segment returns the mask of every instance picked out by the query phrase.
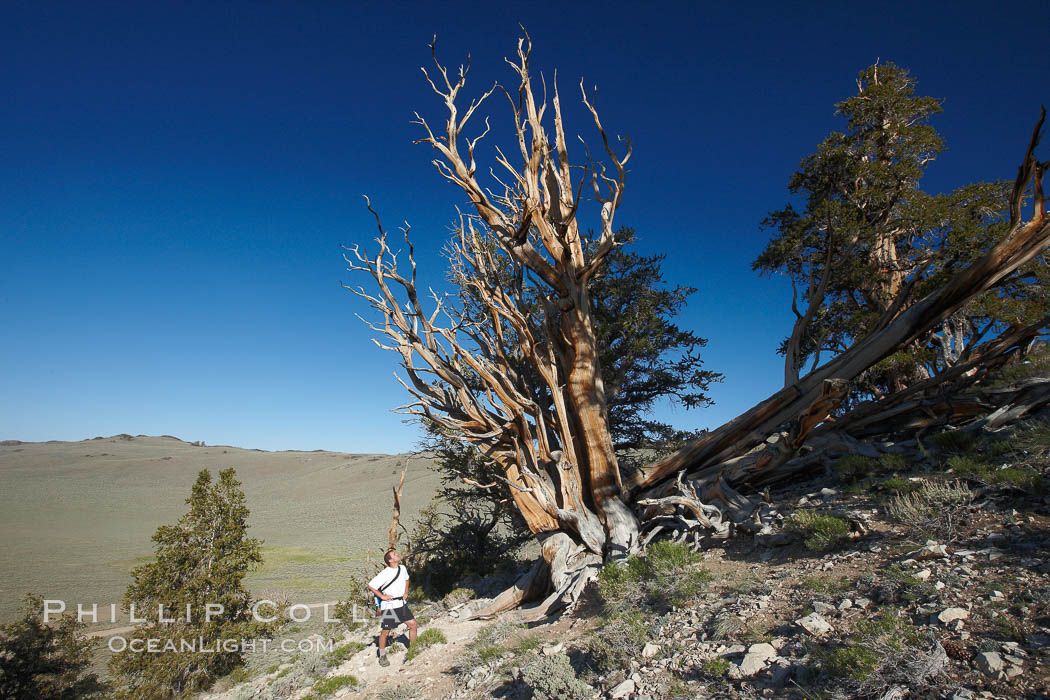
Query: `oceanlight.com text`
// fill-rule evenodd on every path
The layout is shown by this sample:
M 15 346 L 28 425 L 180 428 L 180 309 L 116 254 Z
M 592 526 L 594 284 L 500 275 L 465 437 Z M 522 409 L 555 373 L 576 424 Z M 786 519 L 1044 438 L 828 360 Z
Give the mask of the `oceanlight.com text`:
M 334 652 L 334 640 L 316 639 L 236 639 L 206 640 L 202 638 L 183 638 L 173 639 L 151 638 L 128 638 L 121 636 L 114 636 L 109 639 L 107 646 L 112 653 L 119 653 L 129 650 L 134 653 L 221 653 L 267 651 L 271 649 L 279 649 L 283 652 Z

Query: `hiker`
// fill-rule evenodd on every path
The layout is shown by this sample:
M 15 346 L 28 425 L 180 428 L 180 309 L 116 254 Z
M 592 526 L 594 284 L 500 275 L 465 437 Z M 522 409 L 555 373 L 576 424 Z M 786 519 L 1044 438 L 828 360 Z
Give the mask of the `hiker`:
M 415 641 L 417 632 L 417 623 L 405 600 L 408 591 L 409 575 L 406 567 L 400 564 L 400 558 L 396 551 L 390 550 L 384 556 L 386 567 L 375 576 L 368 584 L 368 589 L 377 599 L 381 621 L 381 630 L 378 643 L 379 665 L 389 666 L 389 660 L 386 655 L 386 644 L 389 633 L 403 623 L 407 624 L 409 632 L 409 646 Z

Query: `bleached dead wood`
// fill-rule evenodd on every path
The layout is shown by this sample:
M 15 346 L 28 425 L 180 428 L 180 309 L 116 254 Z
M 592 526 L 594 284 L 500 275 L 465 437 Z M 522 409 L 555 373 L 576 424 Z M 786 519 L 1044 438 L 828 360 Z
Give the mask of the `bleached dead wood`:
M 451 253 L 459 297 L 437 296 L 424 305 L 417 285 L 416 266 L 407 223 L 402 229 L 407 252 L 399 256 L 370 203 L 379 231 L 377 251 L 351 245 L 344 257 L 350 269 L 370 274 L 376 290 L 352 289 L 379 313 L 380 320 L 369 324 L 383 339 L 376 344 L 399 354 L 406 378 L 399 380 L 414 399 L 402 411 L 422 417 L 475 447 L 503 469 L 513 499 L 533 533 L 544 538 L 543 555 L 556 594 L 574 599 L 580 582 L 597 560 L 624 557 L 638 548 L 638 521 L 622 498 L 620 473 L 608 425 L 608 414 L 587 284 L 616 244 L 613 220 L 622 200 L 631 148 L 628 140 L 611 140 L 581 81 L 580 96 L 603 146 L 580 165 L 571 165 L 557 82 L 536 91 L 530 67 L 531 42 L 527 36 L 518 42 L 516 60 L 507 60 L 518 81 L 510 91 L 496 84 L 463 106 L 469 63 L 455 72 L 437 60 L 436 45 L 431 45 L 434 67 L 422 69 L 428 83 L 443 103 L 447 114 L 440 129 L 416 114 L 424 135 L 418 142 L 434 148 L 437 173 L 466 194 L 472 210 L 461 214 Z M 489 132 L 489 119 L 469 137 L 472 119 L 497 90 L 508 99 L 518 155 L 495 148 L 495 162 L 501 171 L 483 184 L 478 174 L 477 147 Z M 577 217 L 592 202 L 598 230 L 591 234 Z
M 862 372 L 936 326 L 973 297 L 992 288 L 996 283 L 1030 260 L 1050 244 L 1050 225 L 1043 188 L 1043 178 L 1049 163 L 1036 160 L 1035 155 L 1046 113 L 1044 108 L 1034 129 L 1017 176 L 1009 204 L 1010 224 L 1007 234 L 984 255 L 959 273 L 945 285 L 899 313 L 878 330 L 791 386 L 785 388 L 726 424 L 668 456 L 635 472 L 625 486 L 631 494 L 651 488 L 683 469 L 695 474 L 707 469 L 718 470 L 728 461 L 745 454 L 780 428 L 817 405 L 826 380 L 850 381 Z M 1027 222 L 1021 219 L 1022 203 L 1030 187 L 1033 201 L 1033 216 Z
M 402 471 L 399 482 L 398 487 L 392 487 L 393 491 L 393 509 L 392 524 L 388 533 L 388 546 L 387 551 L 394 551 L 396 547 L 401 505 L 400 500 L 403 488 L 407 468 Z

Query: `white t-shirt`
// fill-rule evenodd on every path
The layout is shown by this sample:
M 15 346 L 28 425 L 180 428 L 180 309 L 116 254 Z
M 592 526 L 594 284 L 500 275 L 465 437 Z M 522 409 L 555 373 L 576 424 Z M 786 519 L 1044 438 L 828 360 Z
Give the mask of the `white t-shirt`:
M 405 593 L 409 579 L 407 568 L 399 564 L 395 572 L 389 566 L 380 571 L 367 585 L 376 590 L 383 588 L 382 593 L 393 598 L 402 598 Z M 393 609 L 406 605 L 403 599 L 389 601 L 383 600 L 380 605 L 381 610 Z

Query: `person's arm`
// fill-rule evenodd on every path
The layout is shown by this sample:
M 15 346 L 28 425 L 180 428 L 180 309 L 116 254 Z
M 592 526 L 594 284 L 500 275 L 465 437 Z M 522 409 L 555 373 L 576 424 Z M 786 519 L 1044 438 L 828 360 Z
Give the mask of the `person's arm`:
M 368 585 L 368 590 L 374 595 L 380 599 L 384 601 L 389 601 L 393 599 L 390 596 Z

